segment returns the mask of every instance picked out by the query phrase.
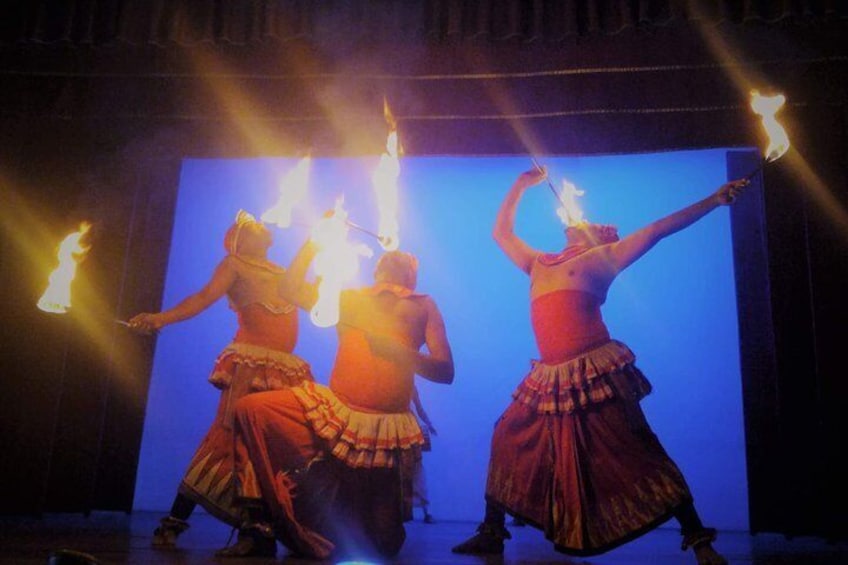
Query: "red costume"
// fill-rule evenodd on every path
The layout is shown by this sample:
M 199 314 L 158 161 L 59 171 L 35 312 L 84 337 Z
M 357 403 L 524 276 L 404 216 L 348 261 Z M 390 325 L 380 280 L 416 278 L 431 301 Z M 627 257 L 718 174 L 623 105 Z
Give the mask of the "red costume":
M 581 290 L 558 290 L 534 298 L 531 309 L 532 322 L 541 356 L 513 394 L 514 400 L 499 420 L 493 435 L 486 494 L 488 500 L 503 507 L 508 512 L 543 530 L 559 551 L 579 555 L 601 554 L 650 530 L 671 517 L 676 508 L 692 499 L 684 478 L 649 427 L 638 403 L 651 389 L 650 384 L 634 364 L 635 356 L 625 345 L 610 338 L 600 313 L 601 298 Z
M 328 387 L 309 382 L 287 390 L 255 394 L 244 398 L 236 405 L 237 471 L 241 495 L 246 499 L 263 499 L 268 506 L 277 536 L 290 549 L 311 557 L 326 558 L 351 529 L 362 528 L 366 539 L 384 554 L 397 553 L 405 538 L 403 522 L 411 518 L 411 478 L 404 473 L 419 457 L 424 439 L 416 419 L 409 409 L 414 375 L 390 361 L 373 354 L 363 330 L 344 327 L 340 330 L 338 351 Z M 320 485 L 314 480 L 315 462 L 330 460 L 331 478 Z M 384 291 L 391 292 L 402 298 L 410 297 L 384 285 L 360 292 L 367 294 Z M 345 510 L 331 515 L 329 508 L 340 500 Z M 354 517 L 344 524 L 332 523 L 345 515 Z
M 219 268 L 235 269 L 236 279 L 227 293 L 230 305 L 238 314 L 238 329 L 234 339 L 219 356 L 208 380 L 222 391 L 215 419 L 194 455 L 179 487 L 180 494 L 201 505 L 211 514 L 236 527 L 242 518 L 233 503 L 234 494 L 233 411 L 235 402 L 249 393 L 281 389 L 312 379 L 309 364 L 291 353 L 297 341 L 298 321 L 297 310 L 277 297 L 277 285 L 285 270 L 266 261 L 254 261 L 234 255 L 228 255 Z

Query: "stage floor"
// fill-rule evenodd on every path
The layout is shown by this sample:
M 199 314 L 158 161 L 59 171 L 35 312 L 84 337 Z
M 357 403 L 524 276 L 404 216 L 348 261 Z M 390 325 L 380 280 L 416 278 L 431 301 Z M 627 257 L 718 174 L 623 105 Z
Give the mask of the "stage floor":
M 45 565 L 54 551 L 66 549 L 87 553 L 103 564 L 130 564 L 197 565 L 211 563 L 224 563 L 232 565 L 274 563 L 301 565 L 317 563 L 288 557 L 280 545 L 277 559 L 235 559 L 219 560 L 214 557 L 215 550 L 226 545 L 231 530 L 207 515 L 198 513 L 191 520 L 192 527 L 179 539 L 179 549 L 170 551 L 155 550 L 150 547 L 150 535 L 161 515 L 157 513 L 138 512 L 131 515 L 119 513 L 95 513 L 87 517 L 76 514 L 47 515 L 39 519 L 10 517 L 0 517 L 0 565 Z M 398 557 L 389 563 L 401 565 L 540 565 L 551 564 L 616 565 L 694 565 L 693 553 L 680 551 L 678 531 L 671 528 L 660 529 L 604 555 L 588 558 L 570 558 L 555 552 L 540 532 L 529 527 L 510 527 L 513 537 L 507 544 L 503 559 L 453 555 L 449 548 L 474 532 L 476 524 L 463 522 L 437 522 L 432 525 L 416 521 L 407 524 L 407 540 Z M 752 536 L 745 532 L 721 532 L 716 547 L 734 564 L 779 565 L 843 565 L 848 563 L 848 543 L 831 544 L 816 538 L 787 539 L 780 535 L 762 534 Z

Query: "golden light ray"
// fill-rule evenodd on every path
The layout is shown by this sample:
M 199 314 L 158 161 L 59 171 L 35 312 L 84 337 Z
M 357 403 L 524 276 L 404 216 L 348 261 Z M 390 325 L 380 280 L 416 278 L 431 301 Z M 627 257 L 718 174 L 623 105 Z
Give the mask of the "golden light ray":
M 115 324 L 116 306 L 96 290 L 98 285 L 90 285 L 88 279 L 92 272 L 86 271 L 86 278 L 81 280 L 78 272 L 74 282 L 74 307 L 64 315 L 55 317 L 57 322 L 69 323 L 98 354 L 96 361 L 101 362 L 104 379 L 120 379 L 122 390 L 129 394 L 144 393 L 133 389 L 139 386 L 138 369 L 140 361 L 137 357 L 138 352 L 119 339 L 126 332 Z M 4 179 L 0 178 L 2 204 L 0 208 L 0 222 L 4 235 L 14 248 L 14 254 L 22 259 L 22 278 L 33 278 L 26 283 L 33 291 L 31 298 L 35 304 L 42 290 L 43 278 L 36 281 L 33 272 L 49 273 L 56 265 L 56 237 L 52 227 L 58 219 L 54 217 L 40 203 L 36 204 L 23 195 L 29 192 Z M 44 347 L 56 348 L 61 346 L 56 333 L 47 335 L 40 334 L 39 339 L 45 339 Z
M 82 243 L 82 238 L 87 234 L 91 227 L 90 223 L 84 222 L 80 224 L 79 230 L 66 236 L 60 244 L 57 255 L 59 264 L 50 274 L 48 278 L 48 286 L 37 303 L 37 307 L 45 312 L 63 314 L 72 306 L 71 293 L 71 285 L 76 275 L 77 265 L 91 247 Z
M 279 182 L 279 195 L 277 203 L 262 214 L 260 219 L 264 222 L 273 224 L 281 228 L 286 228 L 291 225 L 293 208 L 303 201 L 307 193 L 311 160 L 310 156 L 306 156 L 299 161 L 294 168 L 287 172 Z
M 398 211 L 399 207 L 398 182 L 400 172 L 400 163 L 399 158 L 400 148 L 396 121 L 393 116 L 386 100 L 384 98 L 384 115 L 389 126 L 389 131 L 386 143 L 385 152 L 381 154 L 380 160 L 372 176 L 372 183 L 376 197 L 379 215 L 379 222 L 378 233 L 381 246 L 388 251 L 398 249 L 400 240 L 399 235 Z
M 354 244 L 347 240 L 349 228 L 347 221 L 348 214 L 343 206 L 343 196 L 336 200 L 334 214 L 319 221 L 312 230 L 311 239 L 320 248 L 313 261 L 314 274 L 319 278 L 317 300 L 310 312 L 310 318 L 313 324 L 319 327 L 328 327 L 338 324 L 340 313 L 339 300 L 344 284 L 354 279 L 359 269 L 359 256 L 372 256 L 372 250 L 363 244 Z
M 848 238 L 848 212 L 842 202 L 835 196 L 831 187 L 821 179 L 810 164 L 796 148 L 786 157 L 789 172 L 797 178 L 797 182 L 816 203 L 821 213 L 838 229 L 842 236 Z
M 797 148 L 788 157 L 788 170 L 799 179 L 800 183 L 821 209 L 839 229 L 844 236 L 848 236 L 848 213 L 833 195 L 833 191 L 816 173 Z M 745 75 L 753 72 L 749 66 L 745 66 L 726 41 L 715 28 L 707 26 L 698 26 L 706 45 L 710 48 L 715 60 L 724 63 L 723 70 L 740 90 L 751 93 L 754 82 Z M 759 75 L 752 78 L 758 83 L 764 83 Z M 692 8 L 697 9 L 697 3 L 692 3 Z
M 535 129 L 530 127 L 529 121 L 518 118 L 510 118 L 505 121 L 538 167 L 534 156 L 547 154 L 548 152 L 541 143 Z M 500 81 L 482 81 L 489 97 L 502 115 L 513 116 L 518 116 L 524 113 L 510 92 Z M 563 192 L 558 191 L 549 179 L 549 184 L 559 203 L 556 213 L 564 225 L 569 225 L 569 215 L 573 214 L 574 218 L 580 218 L 575 222 L 583 221 L 583 215 L 573 197 L 584 193 L 580 190 L 578 194 L 570 194 L 564 199 L 562 194 L 577 188 L 563 179 Z M 485 68 L 493 68 L 489 60 L 479 61 L 475 59 L 469 63 Z M 567 208 L 569 200 L 574 207 L 573 211 L 569 212 Z M 483 56 L 476 53 L 475 57 Z
M 486 89 L 488 96 L 494 103 L 500 114 L 512 116 L 521 115 L 525 113 L 521 105 L 517 103 L 514 97 L 501 81 L 492 80 L 480 81 Z M 530 127 L 530 121 L 518 118 L 505 120 L 529 155 L 543 155 L 549 153 L 542 145 L 534 129 Z M 479 68 L 486 69 L 497 68 L 485 54 L 475 52 L 472 56 L 469 51 L 468 62 L 471 68 Z M 527 80 L 525 79 L 512 79 L 516 80 Z
M 191 51 L 191 62 L 199 76 L 204 79 L 208 94 L 218 101 L 234 130 L 240 137 L 240 143 L 248 148 L 247 152 L 257 154 L 280 153 L 280 147 L 298 146 L 299 140 L 290 141 L 283 137 L 278 129 L 270 127 L 273 121 L 268 114 L 269 110 L 262 108 L 254 99 L 250 92 L 248 81 L 238 79 L 236 72 L 231 71 L 224 61 L 201 49 Z
M 705 44 L 708 48 L 716 62 L 722 64 L 722 70 L 733 84 L 743 93 L 749 93 L 752 89 L 754 84 L 763 83 L 762 77 L 754 74 L 753 68 L 744 64 L 744 60 L 737 56 L 739 50 L 729 45 L 726 36 L 722 35 L 717 26 L 703 24 L 696 26 Z M 689 8 L 693 13 L 693 20 L 701 22 L 707 22 L 711 19 L 700 10 L 698 2 L 689 3 Z
M 21 257 L 32 259 L 39 271 L 46 271 L 54 264 L 55 258 L 54 246 L 56 237 L 51 227 L 55 222 L 45 217 L 45 211 L 37 206 L 33 206 L 23 195 L 26 191 L 17 192 L 11 183 L 0 179 L 0 196 L 3 200 L 0 204 L 0 216 L 5 237 L 17 248 Z

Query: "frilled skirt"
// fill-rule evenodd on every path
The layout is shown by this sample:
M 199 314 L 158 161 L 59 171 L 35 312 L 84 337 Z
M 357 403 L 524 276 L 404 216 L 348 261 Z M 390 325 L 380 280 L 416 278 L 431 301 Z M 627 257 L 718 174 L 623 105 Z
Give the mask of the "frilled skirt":
M 242 343 L 232 343 L 219 355 L 209 379 L 212 384 L 222 390 L 215 418 L 196 451 L 179 486 L 179 492 L 200 505 L 217 518 L 234 526 L 239 525 L 241 518 L 233 502 L 235 494 L 234 467 L 233 407 L 236 401 L 249 394 L 262 391 L 283 389 L 312 378 L 309 365 L 302 359 L 292 354 L 259 346 Z
M 592 555 L 605 552 L 647 532 L 670 518 L 678 505 L 691 500 L 691 494 L 681 472 L 669 457 L 644 418 L 639 402 L 651 389 L 649 382 L 635 366 L 633 353 L 622 343 L 612 341 L 556 366 L 537 362 L 513 394 L 514 400 L 497 422 L 493 436 L 486 493 L 487 499 L 504 507 L 508 512 L 541 529 L 558 551 L 576 555 Z
M 336 492 L 348 507 L 342 514 L 368 517 L 353 526 L 365 526 L 376 537 L 403 537 L 403 521 L 411 517 L 411 477 L 406 473 L 420 457 L 420 447 L 424 440 L 415 418 L 411 413 L 371 413 L 352 409 L 339 400 L 329 388 L 312 382 L 305 382 L 287 390 L 255 394 L 241 400 L 236 407 L 237 467 L 240 495 L 247 499 L 263 498 L 272 514 L 278 538 L 290 549 L 311 557 L 326 558 L 338 542 L 339 527 L 333 528 L 337 517 L 327 515 L 338 503 Z

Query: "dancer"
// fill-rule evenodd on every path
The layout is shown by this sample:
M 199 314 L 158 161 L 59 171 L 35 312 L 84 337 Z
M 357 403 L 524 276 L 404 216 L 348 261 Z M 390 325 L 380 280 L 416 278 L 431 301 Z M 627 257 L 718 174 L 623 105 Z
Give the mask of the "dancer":
M 237 471 L 246 518 L 240 532 L 242 542 L 218 552 L 219 556 L 245 556 L 261 554 L 272 534 L 296 554 L 313 558 L 337 557 L 351 550 L 388 557 L 397 554 L 405 539 L 404 521 L 411 519 L 411 477 L 402 471 L 413 467 L 425 439 L 410 408 L 416 374 L 435 382 L 447 384 L 453 382 L 453 359 L 441 314 L 433 298 L 416 292 L 417 260 L 407 252 L 393 251 L 384 254 L 377 263 L 372 287 L 342 292 L 337 330 L 339 343 L 328 387 L 307 381 L 292 389 L 248 395 L 236 404 Z M 295 300 L 310 305 L 313 298 Z
M 610 338 L 600 312 L 614 278 L 664 238 L 687 227 L 718 207 L 731 204 L 748 181 L 742 180 L 728 182 L 711 195 L 620 240 L 614 226 L 577 222 L 566 229 L 567 246 L 558 254 L 544 254 L 531 248 L 513 232 L 517 206 L 526 189 L 546 179 L 544 169 L 524 172 L 511 187 L 498 213 L 493 236 L 506 255 L 530 277 L 531 318 L 541 357 L 513 394 L 514 399 L 500 418 L 493 433 L 486 491 L 486 514 L 475 535 L 452 550 L 459 554 L 501 554 L 510 535 L 504 525 L 506 512 L 543 531 L 561 553 L 585 556 L 606 552 L 649 531 L 673 517 L 680 523 L 684 549 L 692 547 L 699 565 L 719 565 L 727 562 L 711 547 L 717 532 L 702 525 L 686 482 L 646 422 L 638 401 L 652 390 L 649 383 L 635 365 L 635 355 L 623 344 Z
M 247 213 L 240 210 L 235 222 L 226 232 L 224 246 L 228 254 L 218 265 L 208 283 L 198 292 L 189 296 L 172 308 L 158 313 L 140 313 L 130 320 L 130 326 L 138 331 L 151 332 L 198 315 L 225 295 L 238 317 L 238 329 L 232 342 L 218 356 L 208 381 L 222 391 L 215 419 L 194 455 L 180 484 L 169 515 L 162 519 L 152 538 L 152 546 L 163 548 L 173 547 L 178 536 L 189 527 L 188 519 L 198 503 L 215 517 L 233 526 L 240 525 L 241 517 L 233 502 L 233 406 L 236 400 L 251 392 L 280 389 L 312 379 L 309 365 L 293 353 L 298 334 L 298 313 L 296 307 L 279 297 L 280 286 L 284 290 L 291 280 L 300 279 L 309 261 L 295 259 L 289 271 L 268 260 L 267 252 L 273 241 L 271 231 Z

